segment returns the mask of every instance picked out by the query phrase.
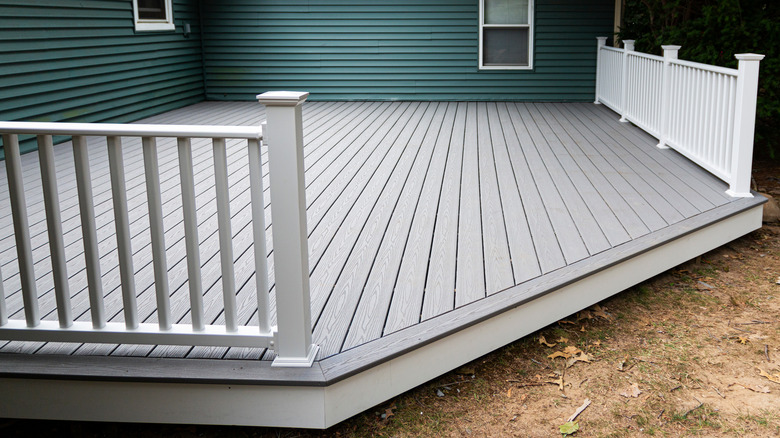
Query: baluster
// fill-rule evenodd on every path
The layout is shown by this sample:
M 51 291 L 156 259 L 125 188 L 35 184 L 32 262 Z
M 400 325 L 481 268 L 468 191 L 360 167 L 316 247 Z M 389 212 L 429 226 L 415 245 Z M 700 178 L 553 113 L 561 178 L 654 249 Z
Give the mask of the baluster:
M 201 331 L 205 328 L 204 317 L 201 270 L 199 248 L 198 226 L 197 222 L 191 142 L 189 138 L 178 138 L 177 140 L 182 202 L 182 211 L 184 224 L 189 290 L 193 331 Z
M 233 262 L 232 235 L 230 219 L 231 219 L 229 201 L 229 189 L 227 173 L 227 163 L 225 139 L 217 138 L 212 140 L 214 161 L 216 198 L 218 218 L 221 266 L 226 329 L 229 333 L 237 331 L 237 316 Z
M 685 138 L 682 147 L 689 152 L 694 152 L 692 146 L 693 116 L 695 109 L 693 105 L 694 87 L 693 70 L 688 67 L 685 68 L 686 84 L 685 88 L 686 92 L 685 105 L 686 109 L 685 116 L 686 121 L 685 125 Z
M 270 332 L 270 311 L 267 264 L 267 254 L 265 228 L 265 219 L 262 176 L 262 169 L 260 141 L 252 139 L 248 141 L 248 159 L 253 230 L 253 244 L 255 263 L 255 275 L 258 310 L 258 316 L 259 332 L 264 333 Z
M 0 327 L 8 323 L 8 317 L 5 296 L 3 282 L 2 269 L 0 269 Z
M 54 158 L 53 143 L 51 135 L 37 135 L 42 187 L 47 224 L 52 269 L 58 318 L 60 328 L 67 328 L 71 326 L 73 321 L 67 271 L 62 232 L 62 221 L 61 217 Z
M 106 320 L 105 315 L 98 244 L 96 228 L 91 176 L 86 138 L 82 136 L 74 136 L 72 140 L 79 205 L 88 287 L 91 317 L 93 328 L 98 329 L 105 327 Z
M 716 91 L 714 85 L 714 79 L 715 73 L 707 71 L 706 76 L 705 89 L 707 98 L 707 102 L 704 110 L 706 122 L 704 140 L 707 153 L 707 163 L 710 165 L 716 165 L 716 160 L 715 149 L 712 136 L 714 129 L 713 121 L 716 102 L 715 101 Z
M 112 190 L 112 197 L 116 230 L 117 246 L 126 327 L 131 330 L 138 328 L 137 301 L 135 291 L 134 274 L 131 243 L 127 205 L 126 188 L 122 150 L 121 138 L 117 136 L 108 136 L 107 141 L 109 168 Z
M 715 102 L 713 110 L 713 126 L 712 124 L 713 134 L 712 139 L 715 159 L 714 166 L 725 174 L 727 173 L 723 165 L 723 155 L 721 139 L 724 122 L 723 114 L 725 103 L 722 86 L 725 75 L 718 73 L 714 75 L 713 91 L 715 98 Z
M 628 104 L 627 91 L 628 93 L 628 80 L 627 78 L 629 73 L 628 56 L 629 52 L 634 51 L 634 40 L 623 40 L 624 45 L 622 69 L 622 78 L 621 82 L 622 86 L 620 104 L 620 109 L 621 115 L 620 122 L 629 122 L 626 117 Z
M 732 176 L 732 166 L 734 143 L 733 139 L 734 131 L 736 107 L 736 78 L 729 78 L 728 87 L 728 113 L 726 123 L 727 129 L 725 141 L 726 143 L 726 152 L 725 156 L 726 160 L 726 168 L 730 179 Z
M 595 97 L 594 104 L 600 104 L 601 88 L 602 77 L 604 73 L 603 71 L 602 62 L 603 58 L 602 51 L 603 53 L 602 47 L 604 47 L 606 43 L 607 37 L 597 37 L 597 52 L 596 75 L 596 79 L 595 86 L 596 84 Z
M 160 186 L 158 156 L 156 142 L 154 137 L 142 137 L 142 143 L 147 194 L 154 273 L 158 320 L 159 328 L 164 331 L 171 328 L 169 289 L 167 272 L 166 249 L 164 237 L 164 230 Z
M 40 319 L 33 260 L 32 256 L 25 196 L 18 139 L 17 135 L 4 134 L 3 139 L 10 199 L 19 267 L 26 323 L 27 327 L 35 327 L 39 325 Z

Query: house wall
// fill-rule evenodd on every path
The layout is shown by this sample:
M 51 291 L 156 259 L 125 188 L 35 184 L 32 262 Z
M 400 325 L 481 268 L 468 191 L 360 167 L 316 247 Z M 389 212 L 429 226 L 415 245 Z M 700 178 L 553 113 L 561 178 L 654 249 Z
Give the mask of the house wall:
M 102 121 L 127 122 L 204 100 L 198 2 L 194 0 L 174 0 L 175 31 L 159 32 L 134 32 L 132 0 L 86 0 L 80 1 L 0 0 L 0 120 L 97 122 Z M 27 140 L 22 143 L 23 152 L 35 149 L 35 143 Z M 192 32 L 187 38 L 183 34 L 183 22 L 191 23 Z
M 250 99 L 260 92 L 281 89 L 309 91 L 312 99 L 324 100 L 379 99 L 435 99 L 593 101 L 595 88 L 596 36 L 612 35 L 615 0 L 536 0 L 534 71 L 478 70 L 478 0 L 378 0 L 349 2 L 329 0 L 202 0 L 204 24 L 204 57 L 208 99 Z

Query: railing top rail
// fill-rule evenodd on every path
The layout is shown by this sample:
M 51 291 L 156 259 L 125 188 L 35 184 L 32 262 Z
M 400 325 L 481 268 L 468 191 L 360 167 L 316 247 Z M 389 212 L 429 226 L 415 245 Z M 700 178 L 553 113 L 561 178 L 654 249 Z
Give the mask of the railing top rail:
M 629 51 L 627 56 L 632 56 L 653 60 L 663 62 L 665 59 L 661 56 L 654 55 L 642 52 L 633 51 Z
M 618 52 L 623 52 L 624 50 L 624 49 L 612 47 L 610 46 L 603 46 L 599 48 L 602 50 L 604 50 Z
M 262 129 L 258 126 L 226 126 L 204 125 L 172 125 L 138 124 L 86 123 L 36 122 L 10 122 L 2 121 L 0 125 L 0 133 L 9 134 L 37 134 L 81 136 L 116 136 L 139 137 L 173 137 L 262 139 Z
M 679 65 L 717 73 L 719 73 L 736 77 L 738 76 L 738 70 L 734 69 L 700 63 L 684 60 L 677 59 L 673 59 L 669 61 L 673 64 L 677 64 Z

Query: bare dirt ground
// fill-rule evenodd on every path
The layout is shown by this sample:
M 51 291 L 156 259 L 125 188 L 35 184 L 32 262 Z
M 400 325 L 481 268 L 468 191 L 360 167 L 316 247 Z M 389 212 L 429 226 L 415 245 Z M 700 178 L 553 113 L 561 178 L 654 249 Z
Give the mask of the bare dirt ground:
M 326 431 L 260 428 L 0 420 L 0 437 L 56 436 L 61 437 L 169 437 L 424 436 L 505 436 L 546 437 L 563 436 L 560 429 L 580 407 L 587 405 L 569 426 L 573 437 L 679 436 L 723 436 L 780 437 L 780 224 L 766 224 L 762 229 L 657 276 L 598 304 L 365 412 Z M 780 197 L 780 165 L 758 162 L 754 173 L 758 190 Z

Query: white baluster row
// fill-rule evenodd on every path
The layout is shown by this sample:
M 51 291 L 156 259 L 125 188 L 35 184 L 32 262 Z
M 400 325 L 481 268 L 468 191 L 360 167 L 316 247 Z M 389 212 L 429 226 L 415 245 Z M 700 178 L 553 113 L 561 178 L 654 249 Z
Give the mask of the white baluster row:
M 600 37 L 597 44 L 596 103 L 604 103 L 621 115 L 620 122 L 632 122 L 659 140 L 658 148 L 672 147 L 729 184 L 728 194 L 737 197 L 750 197 L 750 182 L 758 80 L 758 64 L 764 55 L 746 54 L 735 55 L 739 62 L 738 70 L 685 61 L 677 59 L 680 46 L 663 46 L 664 58 L 634 51 L 634 41 L 624 40 L 625 49 L 618 49 L 605 46 L 606 38 Z
M 277 314 L 280 330 L 271 326 L 261 160 L 261 128 L 237 127 L 0 122 L 6 154 L 6 164 L 22 289 L 24 320 L 11 319 L 0 276 L 0 339 L 77 342 L 146 343 L 157 344 L 274 347 L 278 356 L 275 366 L 310 366 L 319 350 L 311 342 L 307 233 L 303 177 L 301 104 L 309 93 L 271 92 L 257 97 L 268 106 L 270 157 L 271 187 L 276 248 Z M 247 139 L 258 309 L 258 327 L 244 326 L 238 318 L 233 255 L 226 138 Z M 212 142 L 225 325 L 217 326 L 205 320 L 191 138 L 210 138 Z M 191 324 L 177 324 L 171 313 L 157 145 L 159 137 L 177 138 L 191 316 Z M 53 148 L 52 135 L 71 135 L 72 140 L 89 296 L 90 321 L 74 321 L 64 248 Z M 157 324 L 145 323 L 138 311 L 123 156 L 122 137 L 140 137 L 142 145 L 156 301 Z M 86 135 L 106 137 L 125 324 L 107 321 L 101 274 Z M 38 301 L 18 138 L 21 133 L 37 135 L 58 321 L 42 320 Z M 292 185 L 287 181 L 291 174 L 296 176 Z

